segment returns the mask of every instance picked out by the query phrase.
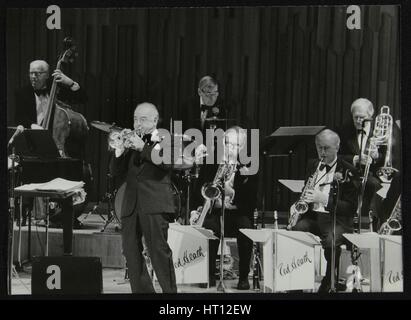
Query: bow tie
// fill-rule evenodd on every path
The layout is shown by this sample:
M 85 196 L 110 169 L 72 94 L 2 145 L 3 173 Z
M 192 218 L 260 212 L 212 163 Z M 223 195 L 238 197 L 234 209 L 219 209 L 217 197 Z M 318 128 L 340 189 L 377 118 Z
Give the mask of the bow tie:
M 43 88 L 43 89 L 34 90 L 34 91 L 37 96 L 46 95 L 48 94 L 48 90 L 47 88 Z
M 203 112 L 207 110 L 211 110 L 212 106 L 202 105 L 201 106 L 201 111 Z
M 322 170 L 325 168 L 327 173 L 331 170 L 331 166 L 330 166 L 326 164 L 322 164 L 319 169 Z
M 153 135 L 149 134 L 145 134 L 142 138 L 142 140 L 146 143 L 150 144 L 152 142 L 151 140 L 151 136 Z

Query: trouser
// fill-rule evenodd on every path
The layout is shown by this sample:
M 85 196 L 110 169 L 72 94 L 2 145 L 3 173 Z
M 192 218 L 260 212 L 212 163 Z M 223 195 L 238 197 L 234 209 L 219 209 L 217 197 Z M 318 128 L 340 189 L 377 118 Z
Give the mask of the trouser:
M 145 259 L 143 255 L 144 250 L 142 237 L 143 237 L 150 257 L 151 263 L 163 292 L 164 293 L 176 293 L 177 291 L 174 267 L 172 256 L 172 252 L 167 242 L 168 230 L 168 214 L 140 214 L 136 208 L 131 216 L 122 217 L 122 237 L 123 253 L 126 259 L 132 293 L 155 293 L 151 278 L 148 272 Z
M 240 279 L 247 279 L 250 268 L 250 263 L 253 241 L 238 230 L 242 228 L 252 228 L 252 223 L 250 217 L 243 215 L 238 215 L 235 211 L 227 210 L 225 211 L 224 232 L 224 237 L 236 237 L 239 257 L 239 275 Z M 209 240 L 209 273 L 210 279 L 215 279 L 216 261 L 219 243 L 219 240 Z M 204 228 L 212 230 L 217 237 L 220 237 L 221 232 L 220 223 L 220 215 L 218 209 L 206 218 L 203 224 Z
M 321 242 L 324 249 L 324 255 L 327 262 L 327 266 L 325 278 L 327 282 L 331 281 L 332 246 L 333 227 L 331 214 L 327 213 L 322 213 L 309 211 L 302 216 L 302 218 L 297 223 L 293 229 L 293 230 L 313 233 L 321 238 Z M 340 246 L 343 244 L 349 245 L 348 241 L 343 237 L 343 233 L 352 233 L 352 219 L 345 217 L 337 217 L 335 233 L 335 257 L 336 275 L 338 275 L 338 269 L 340 258 L 341 250 Z

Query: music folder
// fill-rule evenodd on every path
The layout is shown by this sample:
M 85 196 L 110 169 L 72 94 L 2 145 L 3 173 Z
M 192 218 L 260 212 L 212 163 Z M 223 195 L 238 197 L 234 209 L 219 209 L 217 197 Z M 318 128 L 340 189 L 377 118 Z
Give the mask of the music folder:
M 325 126 L 292 126 L 288 127 L 280 127 L 270 135 L 265 138 L 262 149 L 268 154 L 273 155 L 288 155 L 294 153 L 295 149 L 300 145 L 307 142 L 308 140 L 312 138 L 325 128 Z
M 26 129 L 14 139 L 14 145 L 17 155 L 24 157 L 53 158 L 59 158 L 60 156 L 57 147 L 50 131 L 48 130 Z M 10 131 L 7 133 L 10 134 Z

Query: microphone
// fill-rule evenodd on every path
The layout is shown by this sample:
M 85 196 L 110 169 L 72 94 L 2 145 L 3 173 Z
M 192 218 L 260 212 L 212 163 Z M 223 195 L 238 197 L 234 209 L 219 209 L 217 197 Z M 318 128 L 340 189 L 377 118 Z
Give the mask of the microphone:
M 362 124 L 362 128 L 364 128 L 366 122 L 371 122 L 374 120 L 371 118 L 365 118 L 364 120 L 363 118 Z
M 13 143 L 15 138 L 24 131 L 24 127 L 22 125 L 18 125 L 16 129 L 16 130 L 13 135 L 10 139 L 8 143 L 8 146 L 12 144 Z

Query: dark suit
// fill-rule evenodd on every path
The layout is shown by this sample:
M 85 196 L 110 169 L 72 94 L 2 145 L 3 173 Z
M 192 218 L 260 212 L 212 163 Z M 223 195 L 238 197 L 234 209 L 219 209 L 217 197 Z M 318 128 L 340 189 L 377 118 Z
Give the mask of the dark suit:
M 36 101 L 33 87 L 30 84 L 16 91 L 15 102 L 16 100 L 15 109 L 15 125 L 22 125 L 26 128 L 30 128 L 31 124 L 36 124 L 37 120 Z M 76 91 L 72 91 L 72 90 L 61 85 L 57 99 L 69 104 L 72 103 L 87 103 L 87 98 L 86 93 L 82 87 Z M 49 91 L 50 89 L 50 81 L 48 84 Z
M 202 131 L 209 128 L 211 124 L 216 125 L 217 128 L 221 128 L 225 131 L 225 122 L 211 122 L 207 121 L 204 123 L 204 127 L 201 127 L 201 113 L 200 100 L 199 95 L 188 100 L 183 103 L 183 113 L 180 118 L 183 122 L 183 132 L 190 128 L 194 128 L 198 129 Z M 207 107 L 208 110 L 206 118 L 210 118 L 214 116 L 220 119 L 227 119 L 231 106 L 225 101 L 219 97 L 213 107 Z M 227 125 L 230 126 L 230 124 Z
M 258 175 L 241 175 L 238 169 L 234 179 L 234 184 L 235 196 L 232 202 L 238 209 L 233 210 L 225 209 L 225 219 L 224 223 L 225 227 L 225 236 L 237 238 L 237 242 L 239 257 L 239 275 L 240 279 L 247 279 L 249 271 L 253 242 L 238 230 L 242 228 L 253 228 L 253 212 L 256 206 L 258 179 Z M 210 182 L 214 179 L 218 166 L 217 165 L 210 167 L 210 170 L 200 172 L 199 182 L 195 193 L 196 197 L 194 203 L 194 209 L 203 204 L 204 200 L 201 194 L 201 186 L 206 182 Z M 212 230 L 217 237 L 220 237 L 221 229 L 220 220 L 221 212 L 221 208 L 213 208 L 212 212 L 207 215 L 204 222 L 203 227 Z M 219 240 L 210 240 L 209 255 L 209 274 L 211 283 L 215 279 L 216 261 L 219 243 Z
M 386 153 L 386 146 L 379 146 L 378 154 L 378 158 L 374 160 L 370 167 L 370 173 L 367 179 L 362 210 L 362 216 L 368 216 L 369 209 L 373 211 L 375 218 L 381 218 L 381 198 L 375 193 L 381 188 L 381 184 L 377 174 L 379 168 L 384 166 L 384 162 Z M 337 131 L 341 140 L 339 153 L 343 159 L 352 164 L 353 157 L 360 154 L 360 147 L 358 143 L 357 135 L 357 131 L 352 121 L 346 123 Z M 392 166 L 400 170 L 401 166 L 401 139 L 400 130 L 394 122 L 393 128 L 392 149 Z M 373 126 L 370 127 L 369 137 L 373 136 Z M 378 225 L 378 219 L 375 219 L 375 229 Z M 367 141 L 366 148 L 369 146 L 369 138 Z
M 325 257 L 327 261 L 327 269 L 325 281 L 330 281 L 331 277 L 331 259 L 332 237 L 332 214 L 336 207 L 336 232 L 335 236 L 336 246 L 336 266 L 338 266 L 341 250 L 339 245 L 348 243 L 343 236 L 343 233 L 351 233 L 353 230 L 353 218 L 356 211 L 357 202 L 358 182 L 352 175 L 347 182 L 340 184 L 339 192 L 339 196 L 336 203 L 333 193 L 333 185 L 331 185 L 330 190 L 327 207 L 325 208 L 329 213 L 316 212 L 311 210 L 302 215 L 300 219 L 292 230 L 299 231 L 310 232 L 320 237 L 325 251 Z M 339 172 L 345 175 L 346 170 L 350 168 L 338 157 L 335 172 Z M 318 165 L 318 159 L 309 162 L 308 167 L 308 176 L 311 176 L 315 171 Z
M 126 187 L 121 212 L 123 253 L 126 258 L 132 293 L 155 293 L 142 253 L 143 249 L 142 236 L 144 238 L 154 270 L 164 293 L 172 293 L 177 292 L 172 253 L 167 241 L 170 214 L 174 213 L 174 204 L 169 170 L 164 166 L 158 166 L 152 163 L 151 155 L 154 145 L 146 144 L 141 152 L 130 150 L 118 158 L 113 157 L 110 165 L 111 173 L 116 176 L 126 171 Z

